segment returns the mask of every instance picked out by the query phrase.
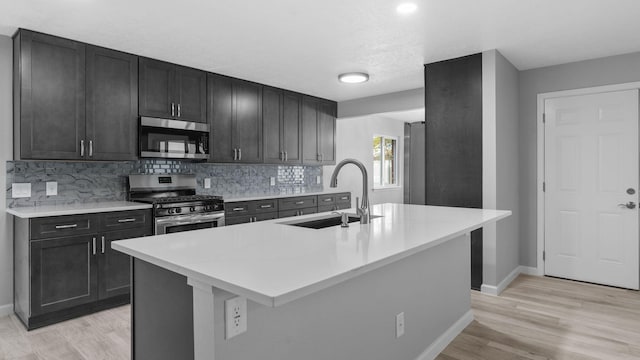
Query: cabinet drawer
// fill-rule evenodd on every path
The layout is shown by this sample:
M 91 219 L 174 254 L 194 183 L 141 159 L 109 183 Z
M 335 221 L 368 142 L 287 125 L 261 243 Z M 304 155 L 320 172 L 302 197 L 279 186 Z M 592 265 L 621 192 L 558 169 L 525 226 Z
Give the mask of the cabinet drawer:
M 101 222 L 100 231 L 111 231 L 127 229 L 144 229 L 151 226 L 151 210 L 133 210 L 129 211 L 112 212 L 101 214 Z
M 31 219 L 30 224 L 30 239 L 34 240 L 38 239 L 62 237 L 89 234 L 98 232 L 98 216 L 95 214 L 88 214 L 84 215 L 69 215 L 52 217 L 48 217 Z
M 225 217 L 231 217 L 247 215 L 251 214 L 251 202 L 233 202 L 229 203 L 225 203 Z
M 336 193 L 338 194 L 334 194 L 336 201 L 336 203 L 347 203 L 351 204 L 351 193 Z
M 312 207 L 317 207 L 317 202 L 318 196 L 304 196 L 302 197 L 284 198 L 278 199 L 278 204 L 279 210 L 302 209 Z
M 321 206 L 331 205 L 335 203 L 336 201 L 336 194 L 327 194 L 325 195 L 318 195 L 318 204 L 319 208 Z
M 317 207 L 311 207 L 313 208 L 296 209 L 286 210 L 282 210 L 278 212 L 278 218 L 283 218 L 288 217 L 305 215 L 317 213 L 318 211 Z
M 278 200 L 276 199 L 270 199 L 266 200 L 257 200 L 252 202 L 251 207 L 253 210 L 252 214 L 253 213 L 258 214 L 264 213 L 277 212 L 278 210 Z

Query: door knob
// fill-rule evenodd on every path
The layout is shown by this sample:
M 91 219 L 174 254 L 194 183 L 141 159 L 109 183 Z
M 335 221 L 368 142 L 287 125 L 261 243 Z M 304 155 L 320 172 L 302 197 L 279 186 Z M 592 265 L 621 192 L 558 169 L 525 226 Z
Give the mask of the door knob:
M 637 206 L 636 205 L 635 203 L 630 201 L 631 202 L 629 202 L 625 204 L 618 204 L 618 206 L 622 208 L 633 209 Z

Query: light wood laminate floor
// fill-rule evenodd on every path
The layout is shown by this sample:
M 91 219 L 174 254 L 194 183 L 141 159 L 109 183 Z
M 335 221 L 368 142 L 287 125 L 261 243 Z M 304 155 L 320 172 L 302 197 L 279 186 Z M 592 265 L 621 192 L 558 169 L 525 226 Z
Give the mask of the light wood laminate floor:
M 521 275 L 498 297 L 472 292 L 472 303 L 475 319 L 444 351 L 437 360 L 567 359 L 605 360 L 624 359 L 640 359 L 640 292 L 550 278 Z M 130 359 L 130 306 L 124 306 L 28 332 L 14 315 L 0 318 L 0 360 L 73 360 Z

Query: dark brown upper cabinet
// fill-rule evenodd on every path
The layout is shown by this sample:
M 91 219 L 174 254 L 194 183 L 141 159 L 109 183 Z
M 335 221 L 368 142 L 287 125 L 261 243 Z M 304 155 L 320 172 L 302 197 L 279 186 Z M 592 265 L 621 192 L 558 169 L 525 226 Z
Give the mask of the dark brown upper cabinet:
M 21 30 L 14 36 L 14 124 L 15 142 L 14 155 L 16 159 L 97 160 L 126 160 L 137 159 L 137 67 L 138 61 L 136 56 L 26 30 Z
M 139 95 L 139 115 L 144 116 L 164 118 L 206 123 L 206 72 L 148 58 L 140 58 L 139 75 L 140 90 Z
M 86 137 L 89 141 L 88 158 L 95 160 L 135 160 L 137 156 L 138 133 L 137 129 L 138 107 L 138 57 L 133 55 L 99 47 L 87 46 L 86 77 Z
M 211 143 L 211 153 L 210 162 L 224 162 L 261 163 L 263 159 L 262 148 L 262 86 L 257 84 L 216 74 L 210 74 L 207 81 L 208 87 L 207 116 L 211 131 L 210 139 Z
M 331 101 L 315 98 L 308 96 L 303 96 L 302 103 L 302 161 L 305 164 L 328 165 L 335 164 L 335 137 L 337 104 Z
M 29 31 L 21 30 L 14 37 L 14 158 L 19 159 L 80 159 L 86 155 L 85 122 L 85 58 L 86 46 L 78 42 Z
M 301 123 L 301 106 L 302 96 L 298 94 L 293 93 L 280 89 L 265 86 L 263 90 L 263 148 L 264 162 L 277 164 L 281 163 L 298 164 L 302 162 Z

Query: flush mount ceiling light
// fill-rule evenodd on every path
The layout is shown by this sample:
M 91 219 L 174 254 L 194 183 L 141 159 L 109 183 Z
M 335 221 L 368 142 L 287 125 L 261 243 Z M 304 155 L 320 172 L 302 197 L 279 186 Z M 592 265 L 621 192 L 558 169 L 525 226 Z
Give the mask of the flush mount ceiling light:
M 397 13 L 403 15 L 407 15 L 412 13 L 416 11 L 418 6 L 414 3 L 403 3 L 399 5 L 398 5 L 396 9 Z
M 359 72 L 353 72 L 349 73 L 344 73 L 339 75 L 338 78 L 340 82 L 347 83 L 362 83 L 368 81 L 369 77 L 369 75 L 365 73 Z

